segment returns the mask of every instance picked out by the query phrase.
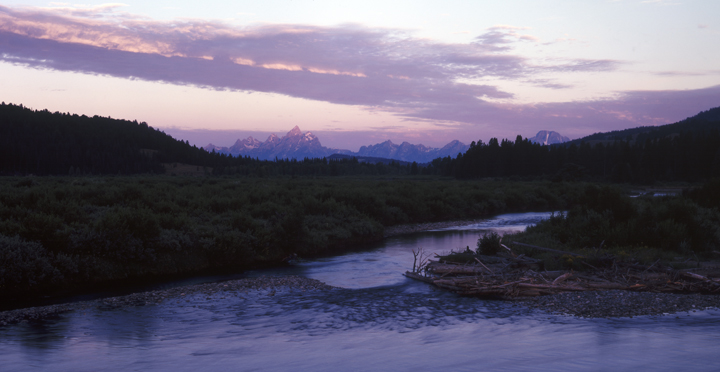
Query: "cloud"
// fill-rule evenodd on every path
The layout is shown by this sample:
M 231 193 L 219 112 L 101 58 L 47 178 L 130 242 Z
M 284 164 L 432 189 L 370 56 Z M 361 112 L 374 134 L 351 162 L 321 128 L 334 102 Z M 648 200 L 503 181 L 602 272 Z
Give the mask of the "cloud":
M 541 40 L 533 35 L 517 33 L 517 30 L 523 30 L 530 29 L 527 27 L 522 27 L 506 25 L 495 25 L 497 26 L 490 27 L 486 33 L 475 38 L 476 43 L 486 46 L 493 47 L 488 50 L 499 51 L 507 51 L 512 48 L 508 45 L 518 41 L 524 41 L 537 42 Z
M 661 71 L 657 72 L 652 73 L 657 76 L 663 76 L 667 77 L 676 76 L 683 76 L 681 77 L 690 76 L 701 76 L 706 75 L 705 73 L 701 72 L 693 72 L 673 71 Z
M 265 25 L 235 29 L 219 22 L 197 21 L 158 22 L 126 17 L 99 20 L 93 16 L 121 5 L 111 4 L 82 10 L 83 17 L 78 16 L 74 9 L 49 10 L 45 9 L 17 10 L 0 6 L 0 33 L 2 40 L 3 60 L 35 67 L 200 86 L 215 89 L 247 90 L 276 93 L 337 103 L 376 106 L 411 107 L 461 101 L 472 102 L 484 98 L 511 98 L 511 94 L 492 86 L 458 83 L 459 78 L 497 77 L 511 79 L 541 71 L 575 71 L 596 69 L 590 61 L 571 61 L 549 66 L 532 65 L 526 58 L 509 54 L 497 54 L 493 38 L 498 37 L 526 40 L 525 35 L 516 35 L 513 27 L 497 26 L 489 30 L 485 43 L 451 44 L 415 38 L 399 30 L 370 28 L 354 25 L 323 27 L 300 25 Z
M 519 32 L 528 28 L 503 25 L 494 26 L 468 44 L 446 43 L 414 37 L 403 30 L 366 27 L 354 24 L 325 27 L 306 25 L 271 24 L 237 27 L 218 22 L 193 20 L 156 21 L 114 11 L 121 5 L 114 4 L 82 9 L 18 9 L 0 6 L 0 61 L 38 68 L 205 87 L 209 89 L 274 93 L 301 98 L 362 107 L 370 111 L 385 111 L 415 121 L 429 121 L 441 125 L 461 125 L 485 128 L 498 125 L 575 127 L 635 123 L 646 125 L 677 117 L 679 112 L 696 112 L 718 104 L 718 89 L 673 92 L 619 92 L 617 99 L 531 105 L 490 103 L 490 99 L 513 99 L 513 94 L 492 85 L 471 83 L 479 79 L 529 81 L 543 74 L 615 71 L 623 62 L 606 59 L 557 59 L 539 63 L 511 52 L 515 43 L 537 42 L 537 38 Z M 566 89 L 570 87 L 547 80 L 535 80 L 535 84 L 550 89 Z M 698 92 L 694 100 L 679 99 L 690 92 Z M 677 102 L 687 102 L 683 108 Z
M 551 82 L 553 81 L 549 79 L 529 79 L 528 82 L 536 86 L 557 90 L 562 89 L 568 89 L 574 87 L 571 85 L 563 84 Z
M 415 114 L 424 118 L 451 120 L 467 123 L 474 121 L 475 126 L 484 126 L 490 133 L 506 133 L 495 129 L 499 127 L 512 128 L 514 133 L 534 133 L 538 130 L 545 129 L 555 130 L 573 138 L 593 133 L 642 126 L 667 124 L 680 120 L 704 110 L 720 105 L 720 85 L 707 88 L 689 90 L 639 91 L 617 92 L 616 98 L 567 102 L 528 104 L 479 105 L 471 106 L 458 104 L 453 107 L 446 106 L 427 109 Z
M 592 71 L 599 72 L 603 71 L 607 72 L 612 71 L 617 69 L 618 65 L 622 64 L 621 62 L 613 60 L 598 60 L 576 59 L 567 63 L 562 63 L 540 67 L 538 68 L 545 71 L 560 72 L 577 72 Z
M 669 77 L 673 77 L 677 76 L 679 77 L 696 76 L 709 76 L 716 75 L 720 74 L 720 70 L 707 70 L 703 71 L 663 71 L 655 72 L 652 74 L 659 76 Z
M 115 12 L 116 9 L 129 6 L 129 5 L 122 3 L 108 3 L 97 5 L 71 5 L 67 3 L 50 3 L 51 7 L 45 8 L 39 8 L 51 11 L 58 14 L 62 14 L 75 17 L 96 18 L 103 18 Z M 115 14 L 115 16 L 121 16 L 121 14 Z

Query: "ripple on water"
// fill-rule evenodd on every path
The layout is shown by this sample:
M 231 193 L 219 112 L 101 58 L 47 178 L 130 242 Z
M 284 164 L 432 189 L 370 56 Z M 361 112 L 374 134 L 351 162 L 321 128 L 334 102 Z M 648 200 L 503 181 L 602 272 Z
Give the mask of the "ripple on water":
M 343 273 L 343 267 L 356 267 L 338 281 L 349 281 L 366 271 L 389 273 L 397 266 L 396 276 L 368 282 L 365 288 L 304 292 L 296 289 L 246 290 L 210 295 L 198 293 L 165 300 L 158 305 L 92 308 L 62 314 L 46 321 L 0 327 L 0 363 L 3 371 L 69 371 L 124 370 L 188 371 L 211 370 L 254 371 L 260 370 L 365 371 L 431 370 L 458 371 L 496 370 L 511 371 L 602 370 L 706 371 L 719 370 L 717 358 L 720 342 L 720 311 L 708 311 L 664 317 L 641 317 L 630 319 L 581 319 L 531 310 L 521 304 L 459 297 L 404 278 L 399 274 L 412 265 L 411 249 L 422 246 L 431 251 L 441 246 L 454 248 L 474 244 L 478 232 L 442 231 L 388 239 L 385 244 L 372 251 L 328 259 L 316 265 L 312 263 L 289 269 L 290 273 L 312 277 L 328 270 Z M 523 218 L 513 218 L 505 227 Z

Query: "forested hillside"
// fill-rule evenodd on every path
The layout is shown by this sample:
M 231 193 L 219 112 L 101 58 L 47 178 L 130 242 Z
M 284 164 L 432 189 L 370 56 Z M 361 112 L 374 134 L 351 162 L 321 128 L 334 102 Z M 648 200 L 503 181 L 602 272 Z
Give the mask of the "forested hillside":
M 469 150 L 461 157 L 437 159 L 432 163 L 434 169 L 445 175 L 460 178 L 507 177 L 513 176 L 528 177 L 548 176 L 556 180 L 588 180 L 618 182 L 649 183 L 660 181 L 676 181 L 695 182 L 720 176 L 720 108 L 715 108 L 677 123 L 658 127 L 647 127 L 590 136 L 584 140 L 553 146 L 543 146 L 518 136 L 515 141 L 492 139 L 486 144 L 481 141 L 473 142 Z
M 678 134 L 682 132 L 698 132 L 716 129 L 720 120 L 720 106 L 700 113 L 694 116 L 676 123 L 657 126 L 650 126 L 640 127 L 602 133 L 598 133 L 568 142 L 565 146 L 575 144 L 588 143 L 592 144 L 601 142 L 606 143 L 610 143 L 616 141 L 627 141 L 631 143 L 638 141 L 642 142 L 648 139 L 654 139 L 661 138 Z
M 193 165 L 209 174 L 218 175 L 275 176 L 280 175 L 303 176 L 383 175 L 419 174 L 417 166 L 395 162 L 388 164 L 363 164 L 354 159 L 282 159 L 275 161 L 267 161 L 246 157 L 233 157 L 225 154 L 211 153 L 174 138 L 141 122 L 93 116 L 35 110 L 3 102 L 0 106 L 0 175 L 78 175 L 157 174 L 166 172 L 166 166 L 178 163 Z
M 211 153 L 174 138 L 143 123 L 95 116 L 91 117 L 31 110 L 24 107 L 4 104 L 0 105 L 0 175 L 129 174 L 165 173 L 171 163 L 192 165 L 203 174 L 253 176 L 272 176 L 439 175 L 467 179 L 494 177 L 510 177 L 550 179 L 558 181 L 585 180 L 622 183 L 695 182 L 720 176 L 720 108 L 712 109 L 677 123 L 656 127 L 646 127 L 597 134 L 562 145 L 544 146 L 518 136 L 515 141 L 492 139 L 487 143 L 473 142 L 467 152 L 458 156 L 434 159 L 428 166 L 395 162 L 389 164 L 360 162 L 356 159 L 279 159 L 269 161 Z
M 186 143 L 174 139 L 168 135 L 149 126 L 145 123 L 94 116 L 90 117 L 66 113 L 52 113 L 46 110 L 34 111 L 20 105 L 0 104 L 0 174 L 26 174 L 47 175 L 70 174 L 117 174 L 164 173 L 162 162 L 177 162 L 203 164 L 209 161 L 209 154 Z

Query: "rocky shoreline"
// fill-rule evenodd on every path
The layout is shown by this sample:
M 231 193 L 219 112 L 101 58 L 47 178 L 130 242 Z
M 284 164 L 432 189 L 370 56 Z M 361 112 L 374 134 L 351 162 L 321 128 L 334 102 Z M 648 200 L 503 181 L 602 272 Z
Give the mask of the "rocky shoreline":
M 701 310 L 720 308 L 720 295 L 684 294 L 678 294 L 643 292 L 639 292 L 619 290 L 608 290 L 604 291 L 570 292 L 521 300 L 528 307 L 545 311 L 551 313 L 569 315 L 586 318 L 606 318 L 629 317 L 652 315 L 668 315 L 683 312 L 693 312 Z
M 645 316 L 666 315 L 710 309 L 720 309 L 720 295 L 658 293 L 618 290 L 600 290 L 596 291 L 563 293 L 522 299 L 517 301 L 530 308 L 556 314 L 575 316 L 585 318 L 615 318 Z M 474 224 L 482 220 L 463 220 L 432 223 L 400 225 L 386 228 L 384 236 L 387 237 L 437 229 Z
M 601 291 L 573 292 L 522 299 L 517 302 L 529 308 L 551 313 L 568 315 L 586 318 L 609 318 L 664 315 L 712 309 L 720 309 L 720 295 L 678 294 L 627 291 L 619 290 L 605 290 Z M 96 308 L 117 308 L 125 306 L 139 306 L 159 304 L 166 300 L 177 299 L 194 295 L 205 295 L 209 301 L 215 296 L 222 298 L 242 292 L 258 291 L 271 296 L 277 292 L 290 290 L 305 291 L 331 290 L 335 288 L 317 280 L 297 276 L 271 277 L 262 277 L 201 284 L 138 293 L 89 301 L 85 301 L 19 309 L 0 312 L 0 326 L 50 318 L 65 312 Z M 476 223 L 480 220 L 464 220 L 431 223 L 400 225 L 386 228 L 384 236 L 386 237 Z
M 166 300 L 177 299 L 194 295 L 203 295 L 212 300 L 213 296 L 224 296 L 236 294 L 240 292 L 260 291 L 271 296 L 277 292 L 287 290 L 310 291 L 327 290 L 335 288 L 317 280 L 297 276 L 269 277 L 248 278 L 221 282 L 191 285 L 167 289 L 135 293 L 126 296 L 110 297 L 96 300 L 75 302 L 36 307 L 24 308 L 0 312 L 0 326 L 39 320 L 52 317 L 65 312 L 96 308 L 117 308 L 127 306 L 139 306 L 159 304 Z
M 137 293 L 124 296 L 106 298 L 94 300 L 20 309 L 0 312 L 0 326 L 40 320 L 53 317 L 65 312 L 89 309 L 108 309 L 129 306 L 141 306 L 159 304 L 167 300 L 175 300 L 196 295 L 202 296 L 209 300 L 253 291 L 265 295 L 271 296 L 279 292 L 291 290 L 300 291 L 314 291 L 329 290 L 335 288 L 317 280 L 296 276 L 284 277 L 261 277 L 195 285 Z M 530 308 L 551 313 L 588 318 L 614 318 L 661 315 L 666 315 L 720 308 L 720 296 L 716 295 L 651 293 L 616 290 L 564 293 L 518 300 L 518 303 Z

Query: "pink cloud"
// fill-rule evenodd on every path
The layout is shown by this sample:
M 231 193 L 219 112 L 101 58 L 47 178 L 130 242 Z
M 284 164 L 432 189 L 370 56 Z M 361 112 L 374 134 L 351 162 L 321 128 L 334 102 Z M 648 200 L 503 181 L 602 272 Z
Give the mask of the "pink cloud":
M 540 129 L 552 129 L 572 138 L 577 138 L 594 133 L 642 126 L 659 125 L 672 123 L 694 115 L 701 111 L 720 106 L 720 85 L 707 88 L 691 90 L 635 91 L 620 92 L 618 97 L 611 99 L 525 105 L 501 105 L 471 106 L 459 104 L 454 107 L 446 106 L 426 109 L 413 115 L 424 118 L 450 120 L 478 125 L 485 127 L 482 137 L 495 136 L 512 138 L 513 134 L 532 135 Z M 463 130 L 479 133 L 470 126 L 466 126 Z
M 210 89 L 269 92 L 313 100 L 366 107 L 390 112 L 417 121 L 427 120 L 447 125 L 460 125 L 461 129 L 506 126 L 517 128 L 516 133 L 527 133 L 537 129 L 563 129 L 576 133 L 669 122 L 717 105 L 720 101 L 720 87 L 690 91 L 622 92 L 617 99 L 528 105 L 493 104 L 487 98 L 513 98 L 512 94 L 494 86 L 462 83 L 462 79 L 489 77 L 522 81 L 532 80 L 540 73 L 608 72 L 617 69 L 621 62 L 610 60 L 559 60 L 543 65 L 534 64 L 527 58 L 509 53 L 514 42 L 536 42 L 535 36 L 517 33 L 524 28 L 497 25 L 467 44 L 454 44 L 416 38 L 400 30 L 371 28 L 355 25 L 324 27 L 301 25 L 264 25 L 248 27 L 232 27 L 218 22 L 196 21 L 157 22 L 124 14 L 115 15 L 111 7 L 84 10 L 87 14 L 78 11 L 37 9 L 21 10 L 0 6 L 0 61 L 38 68 L 198 86 Z M 569 87 L 546 80 L 535 80 L 538 84 L 554 90 Z

